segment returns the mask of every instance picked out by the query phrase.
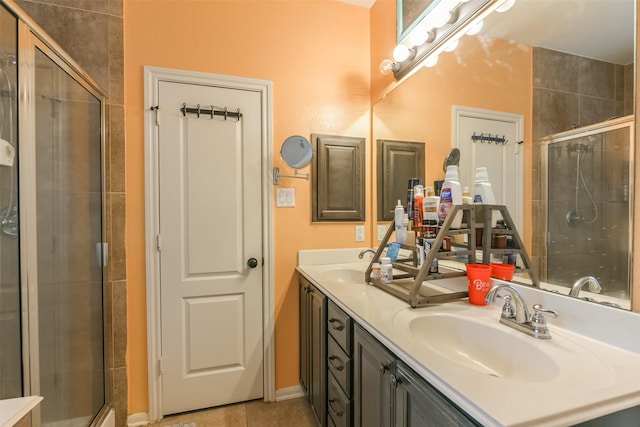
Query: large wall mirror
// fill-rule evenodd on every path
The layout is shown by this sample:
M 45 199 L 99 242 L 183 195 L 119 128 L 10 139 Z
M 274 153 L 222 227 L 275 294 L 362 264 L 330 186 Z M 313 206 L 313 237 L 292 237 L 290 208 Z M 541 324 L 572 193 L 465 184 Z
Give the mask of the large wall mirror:
M 437 66 L 421 69 L 384 96 L 373 108 L 372 147 L 379 140 L 423 142 L 425 147 L 425 178 L 427 186 L 443 178 L 442 162 L 451 147 L 462 146 L 458 139 L 469 137 L 461 129 L 454 112 L 462 108 L 478 112 L 481 121 L 474 122 L 474 132 L 502 137 L 506 131 L 501 117 L 522 118 L 521 126 L 506 144 L 482 144 L 479 139 L 462 150 L 463 161 L 472 166 L 487 166 L 491 180 L 498 186 L 516 183 L 514 193 L 504 192 L 499 203 L 508 205 L 515 196 L 523 201 L 521 235 L 526 243 L 535 269 L 546 288 L 568 294 L 579 278 L 595 276 L 602 286 L 601 294 L 591 293 L 586 285 L 579 296 L 630 309 L 631 290 L 634 178 L 635 22 L 636 0 L 518 0 L 509 11 L 490 14 L 478 35 L 462 37 L 455 51 L 440 54 Z M 373 223 L 377 234 L 389 224 L 380 218 Z M 472 176 L 467 176 L 463 186 L 473 187 Z M 523 165 L 517 170 L 507 166 L 518 161 Z M 379 208 L 378 189 L 374 188 L 375 205 Z

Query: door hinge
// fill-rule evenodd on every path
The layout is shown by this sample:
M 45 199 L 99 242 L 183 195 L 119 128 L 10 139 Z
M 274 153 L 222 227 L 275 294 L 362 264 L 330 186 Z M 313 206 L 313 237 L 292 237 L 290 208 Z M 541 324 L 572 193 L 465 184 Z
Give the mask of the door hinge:
M 96 244 L 96 252 L 98 263 L 101 267 L 107 267 L 108 265 L 108 243 L 104 242 L 100 242 Z
M 156 123 L 155 123 L 158 127 L 160 124 L 160 117 L 159 106 L 151 106 L 150 109 L 151 111 L 155 111 L 156 115 Z
M 156 241 L 157 251 L 161 251 L 161 237 L 158 233 L 156 236 Z

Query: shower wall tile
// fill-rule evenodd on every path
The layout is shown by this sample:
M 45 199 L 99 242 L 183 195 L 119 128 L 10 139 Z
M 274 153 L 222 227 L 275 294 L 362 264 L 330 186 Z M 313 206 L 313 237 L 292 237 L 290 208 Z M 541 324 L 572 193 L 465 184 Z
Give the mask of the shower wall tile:
M 108 87 L 110 104 L 124 105 L 124 81 L 122 77 L 124 74 L 124 54 L 123 31 L 123 21 L 121 17 L 109 17 L 108 23 L 109 39 L 109 89 Z
M 625 109 L 624 114 L 629 115 L 634 114 L 635 94 L 635 68 L 633 63 L 625 66 L 624 68 L 625 94 L 624 101 L 625 105 Z
M 110 0 L 109 3 L 109 11 L 108 9 L 109 14 L 122 18 L 123 16 L 123 0 Z
M 124 107 L 113 105 L 109 107 L 110 115 L 109 127 L 110 131 L 109 144 L 109 157 L 110 163 L 109 184 L 110 192 L 125 193 L 125 164 Z
M 615 101 L 614 104 L 614 113 L 615 117 L 621 117 L 629 114 L 624 110 L 626 109 L 625 102 L 623 101 Z
M 540 106 L 541 101 L 540 100 L 541 96 L 540 93 L 541 91 L 537 89 L 534 89 L 532 95 L 532 140 L 535 145 L 538 141 L 546 135 L 541 134 L 540 123 L 541 123 L 540 116 L 541 109 Z M 534 48 L 534 53 L 536 50 Z
M 127 281 L 119 281 L 113 282 L 112 287 L 113 292 L 112 299 L 112 304 L 114 308 L 113 313 L 113 341 L 114 345 L 113 366 L 117 368 L 122 367 L 126 367 L 127 326 L 126 318 L 127 302 Z
M 108 69 L 109 60 L 108 15 L 68 7 L 64 7 L 29 1 L 18 1 L 19 5 L 26 11 L 28 15 L 36 21 L 101 87 L 107 90 L 109 82 Z
M 579 57 L 571 55 L 579 59 L 579 75 L 578 73 L 579 88 L 578 92 L 584 95 L 608 99 L 615 99 L 615 64 L 583 57 Z
M 580 65 L 578 56 L 536 47 L 534 50 L 534 58 L 538 56 L 538 61 L 533 63 L 538 67 L 534 72 L 534 88 L 541 88 L 551 90 L 578 93 L 579 89 L 578 81 L 575 77 L 579 75 Z
M 127 426 L 127 402 L 128 398 L 127 373 L 127 367 L 113 368 L 113 383 L 112 387 L 113 393 L 111 397 L 112 401 L 112 406 L 114 407 L 116 414 L 116 419 L 115 426 Z
M 573 93 L 564 92 L 541 89 L 539 91 L 540 101 L 539 122 L 539 130 L 541 137 L 571 129 L 575 125 L 579 123 L 579 108 L 578 106 L 579 96 Z
M 111 261 L 109 265 L 110 277 L 112 281 L 126 280 L 126 255 L 125 232 L 125 217 L 126 213 L 125 202 L 125 194 L 113 193 L 108 195 L 107 202 L 107 207 L 111 212 L 111 218 L 112 222 L 109 248 L 111 256 Z
M 625 96 L 625 69 L 623 65 L 614 64 L 614 85 L 615 95 L 614 97 L 615 101 L 624 102 Z
M 614 100 L 610 99 L 603 99 L 585 95 L 581 95 L 579 99 L 579 109 L 580 113 L 579 122 L 580 126 L 583 126 L 600 122 L 605 121 L 613 117 L 615 114 Z

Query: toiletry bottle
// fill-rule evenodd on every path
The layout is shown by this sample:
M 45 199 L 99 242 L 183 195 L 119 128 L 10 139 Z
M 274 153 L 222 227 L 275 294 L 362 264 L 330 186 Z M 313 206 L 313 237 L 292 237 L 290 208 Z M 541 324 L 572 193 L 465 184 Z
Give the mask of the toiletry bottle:
M 422 185 L 416 185 L 414 188 L 414 208 L 413 225 L 416 230 L 421 236 L 420 229 L 422 225 L 423 215 L 424 188 Z
M 434 245 L 436 237 L 436 220 L 426 220 L 427 224 L 425 235 L 423 239 L 423 247 L 425 260 L 429 255 Z M 428 273 L 431 274 L 438 273 L 438 259 L 436 255 L 429 267 Z
M 382 263 L 380 269 L 380 282 L 384 284 L 388 284 L 392 283 L 393 279 L 393 268 L 391 263 L 391 259 L 388 257 L 384 257 L 381 259 Z
M 472 198 L 468 187 L 464 187 L 463 189 L 462 196 L 462 203 L 465 204 L 473 204 L 473 198 Z
M 413 205 L 414 201 L 414 187 L 417 185 L 421 185 L 421 179 L 417 178 L 411 178 L 408 180 L 407 199 L 407 207 L 406 211 L 411 221 L 413 219 L 414 207 Z
M 409 220 L 408 215 L 406 212 L 403 216 L 401 230 L 400 229 L 401 234 L 402 242 L 398 241 L 399 243 L 404 244 L 408 244 L 408 236 Z
M 438 206 L 440 198 L 435 195 L 433 187 L 429 186 L 431 187 L 427 187 L 427 194 L 423 202 L 423 219 L 428 220 L 435 220 L 437 223 L 438 217 Z
M 401 203 L 401 200 L 398 200 L 398 203 L 394 210 L 394 220 L 395 224 L 396 240 L 398 243 L 405 244 L 406 240 L 406 226 L 403 231 L 403 218 L 405 213 L 404 208 Z
M 381 276 L 381 267 L 380 263 L 376 263 L 378 262 L 372 264 L 372 269 L 370 274 L 370 278 L 373 282 L 377 282 L 380 280 Z
M 462 205 L 462 191 L 458 178 L 458 168 L 454 165 L 448 165 L 445 180 L 441 192 L 439 208 L 439 221 L 444 222 L 449 212 L 453 207 L 455 205 Z M 452 228 L 460 228 L 462 223 L 463 211 L 458 211 L 450 226 Z
M 474 194 L 473 203 L 484 204 L 495 204 L 495 199 L 491 184 L 488 178 L 487 167 L 477 167 L 476 171 L 474 187 Z

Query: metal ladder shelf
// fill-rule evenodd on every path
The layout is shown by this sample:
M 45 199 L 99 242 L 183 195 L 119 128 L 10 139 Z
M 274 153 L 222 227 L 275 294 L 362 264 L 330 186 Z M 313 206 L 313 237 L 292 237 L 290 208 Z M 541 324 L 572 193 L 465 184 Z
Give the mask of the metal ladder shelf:
M 373 262 L 379 262 L 384 249 L 388 247 L 390 237 L 395 230 L 395 222 L 391 223 L 383 239 L 365 272 L 365 281 L 407 302 L 414 308 L 468 297 L 468 291 L 461 292 L 443 293 L 422 285 L 425 280 L 434 280 L 465 276 L 467 272 L 452 270 L 436 273 L 428 273 L 429 267 L 435 258 L 443 259 L 459 258 L 466 257 L 466 263 L 477 263 L 477 251 L 482 249 L 482 263 L 489 264 L 492 254 L 498 255 L 519 254 L 524 267 L 515 269 L 517 273 L 527 273 L 535 287 L 539 287 L 539 281 L 532 267 L 531 262 L 506 206 L 502 205 L 467 204 L 453 206 L 436 236 L 432 248 L 441 248 L 444 240 L 449 236 L 452 250 L 445 251 L 431 250 L 425 260 L 422 267 L 418 269 L 418 249 L 411 245 L 401 245 L 402 249 L 410 251 L 410 256 L 401 258 L 392 263 L 395 270 L 401 270 L 403 274 L 395 275 L 392 283 L 386 284 L 370 280 Z M 510 248 L 492 248 L 492 236 L 494 235 L 511 235 L 514 246 Z M 506 228 L 491 228 L 493 213 L 497 211 L 504 221 Z M 451 225 L 458 211 L 463 211 L 463 228 L 452 230 Z M 466 244 L 453 243 L 453 236 L 466 235 Z M 476 246 L 476 232 L 479 229 L 483 230 L 481 247 Z M 476 222 L 477 214 L 484 214 L 481 224 Z

